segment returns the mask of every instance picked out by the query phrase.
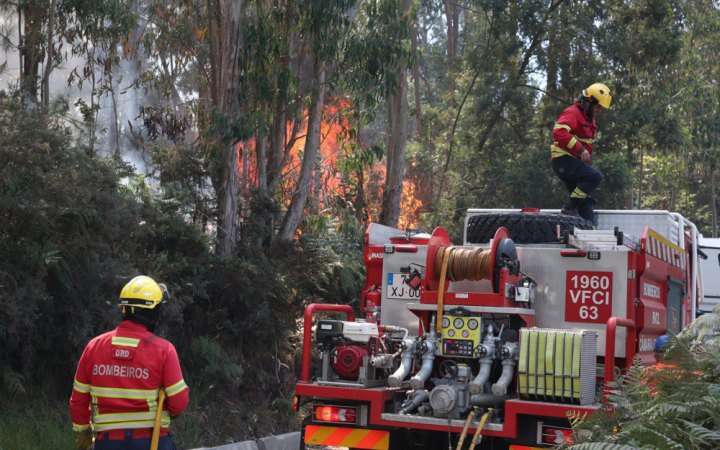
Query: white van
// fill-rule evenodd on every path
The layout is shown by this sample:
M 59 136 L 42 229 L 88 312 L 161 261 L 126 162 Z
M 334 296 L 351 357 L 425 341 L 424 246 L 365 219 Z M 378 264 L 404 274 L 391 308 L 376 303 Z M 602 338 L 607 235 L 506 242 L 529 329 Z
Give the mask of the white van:
M 700 258 L 700 268 L 702 275 L 702 287 L 703 299 L 698 310 L 698 314 L 711 312 L 716 305 L 720 304 L 720 238 L 705 238 L 701 236 L 699 248 L 707 258 Z

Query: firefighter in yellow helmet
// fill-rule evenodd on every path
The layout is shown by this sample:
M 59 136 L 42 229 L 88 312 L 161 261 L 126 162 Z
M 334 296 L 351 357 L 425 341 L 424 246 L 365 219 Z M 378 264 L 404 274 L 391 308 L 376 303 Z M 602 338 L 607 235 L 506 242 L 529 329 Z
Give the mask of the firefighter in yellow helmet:
M 565 214 L 580 216 L 590 221 L 594 221 L 593 206 L 594 202 L 591 195 L 603 179 L 602 173 L 592 166 L 593 143 L 597 134 L 597 125 L 596 118 L 599 111 L 610 108 L 612 101 L 610 90 L 604 83 L 594 83 L 583 90 L 577 101 L 568 107 L 559 115 L 553 128 L 553 142 L 551 148 L 552 167 L 557 176 L 563 181 L 569 193 L 569 200 L 561 211 Z
M 153 334 L 162 307 L 169 297 L 165 286 L 146 276 L 137 276 L 128 282 L 121 291 L 119 302 L 124 320 L 115 329 L 94 338 L 87 345 L 79 361 L 70 398 L 70 412 L 78 450 L 87 450 L 92 442 L 92 432 L 96 433 L 94 450 L 145 450 L 150 448 L 150 440 L 158 407 L 159 392 L 164 389 L 166 397 L 161 413 L 161 422 L 159 450 L 175 450 L 169 431 L 171 416 L 177 416 L 186 408 L 189 401 L 189 389 L 183 378 L 177 353 L 174 346 L 169 342 Z

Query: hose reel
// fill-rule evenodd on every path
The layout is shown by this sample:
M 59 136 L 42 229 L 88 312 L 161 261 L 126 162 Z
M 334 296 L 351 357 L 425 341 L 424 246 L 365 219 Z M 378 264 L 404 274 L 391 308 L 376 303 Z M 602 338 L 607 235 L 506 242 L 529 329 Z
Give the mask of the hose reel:
M 449 252 L 447 266 L 446 278 L 451 281 L 479 281 L 492 278 L 494 290 L 497 290 L 497 280 L 501 268 L 508 268 L 511 274 L 515 275 L 519 274 L 519 263 L 514 242 L 508 238 L 503 238 L 494 249 L 471 248 L 452 246 L 445 247 L 439 246 L 435 255 L 435 262 L 434 266 L 436 279 L 441 277 L 443 259 L 445 252 Z

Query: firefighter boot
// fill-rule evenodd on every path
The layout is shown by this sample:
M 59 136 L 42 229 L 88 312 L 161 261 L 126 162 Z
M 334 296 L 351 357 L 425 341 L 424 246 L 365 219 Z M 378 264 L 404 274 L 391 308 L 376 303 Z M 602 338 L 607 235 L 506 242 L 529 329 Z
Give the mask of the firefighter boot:
M 581 199 L 571 197 L 567 203 L 566 203 L 561 210 L 561 214 L 573 216 L 580 216 L 580 212 L 579 212 L 581 204 Z
M 595 226 L 597 226 L 597 221 L 594 212 L 594 199 L 588 196 L 588 197 L 582 200 L 579 206 L 578 211 L 580 216 L 589 222 L 590 222 Z

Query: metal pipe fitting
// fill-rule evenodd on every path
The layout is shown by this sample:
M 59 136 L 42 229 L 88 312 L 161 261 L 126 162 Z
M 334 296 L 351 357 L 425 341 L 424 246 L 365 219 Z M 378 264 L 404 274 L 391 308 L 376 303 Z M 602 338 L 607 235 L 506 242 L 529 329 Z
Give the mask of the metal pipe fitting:
M 420 390 L 416 390 L 412 393 L 411 398 L 405 401 L 402 407 L 399 411 L 399 414 L 406 414 L 412 412 L 416 409 L 423 403 L 427 401 L 429 397 L 429 394 L 427 390 L 422 389 Z
M 471 394 L 477 394 L 482 392 L 485 384 L 489 379 L 493 360 L 492 356 L 486 356 L 480 359 L 480 369 L 477 376 L 469 383 L 469 387 Z
M 391 387 L 399 387 L 409 374 L 412 368 L 414 355 L 416 347 L 416 341 L 410 337 L 403 340 L 403 345 L 404 349 L 401 356 L 401 363 L 397 370 L 388 378 L 388 385 Z
M 496 395 L 492 394 L 475 394 L 470 397 L 470 404 L 474 406 L 485 407 L 489 407 L 498 406 L 502 404 L 507 398 L 507 396 Z
M 370 360 L 370 365 L 373 367 L 384 368 L 388 368 L 388 366 L 391 366 L 392 362 L 397 355 L 398 354 L 379 354 L 374 356 Z
M 514 368 L 516 364 L 515 360 L 511 359 L 506 359 L 502 361 L 502 371 L 501 375 L 497 381 L 492 385 L 491 390 L 494 395 L 502 396 L 507 394 L 508 387 L 511 382 L 514 375 Z
M 514 342 L 506 342 L 503 346 L 501 351 L 502 363 L 502 373 L 498 380 L 492 385 L 491 390 L 494 395 L 506 395 L 508 387 L 513 379 L 516 364 L 516 360 L 518 353 L 518 344 Z
M 422 355 L 422 364 L 420 370 L 410 379 L 410 384 L 413 389 L 422 389 L 429 378 L 432 372 L 435 355 L 435 335 L 433 332 L 424 343 L 425 350 Z
M 489 379 L 493 361 L 495 358 L 495 345 L 496 339 L 494 335 L 494 327 L 491 322 L 487 328 L 487 332 L 482 344 L 479 347 L 481 357 L 479 361 L 480 367 L 478 374 L 469 384 L 470 393 L 475 394 L 482 393 L 485 384 Z

